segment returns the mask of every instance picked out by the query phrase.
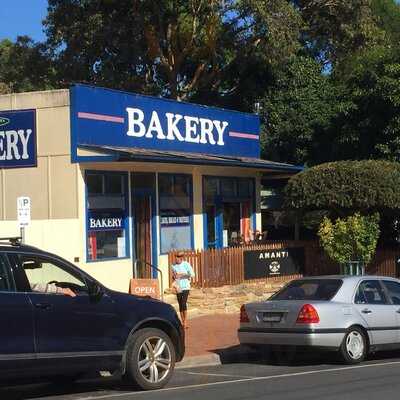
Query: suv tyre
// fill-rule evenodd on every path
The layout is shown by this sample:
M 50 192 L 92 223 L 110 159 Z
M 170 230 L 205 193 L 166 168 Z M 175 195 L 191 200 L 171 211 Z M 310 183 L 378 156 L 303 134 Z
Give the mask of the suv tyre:
M 154 328 L 145 328 L 136 332 L 128 339 L 126 359 L 126 370 L 124 379 L 132 383 L 136 386 L 143 390 L 148 390 L 159 389 L 163 387 L 167 384 L 171 377 L 175 366 L 176 354 L 174 346 L 170 338 L 164 331 Z

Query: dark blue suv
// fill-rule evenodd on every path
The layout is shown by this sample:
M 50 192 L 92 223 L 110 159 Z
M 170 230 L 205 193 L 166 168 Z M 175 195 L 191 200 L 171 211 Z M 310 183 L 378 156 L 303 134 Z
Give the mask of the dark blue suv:
M 176 313 L 170 305 L 156 300 L 116 292 L 106 288 L 83 271 L 61 258 L 33 247 L 20 244 L 18 239 L 0 243 L 0 314 L 1 318 L 0 339 L 0 379 L 15 379 L 44 377 L 48 379 L 71 381 L 90 371 L 120 371 L 124 378 L 144 390 L 161 388 L 170 380 L 176 361 L 180 361 L 184 354 L 184 333 Z

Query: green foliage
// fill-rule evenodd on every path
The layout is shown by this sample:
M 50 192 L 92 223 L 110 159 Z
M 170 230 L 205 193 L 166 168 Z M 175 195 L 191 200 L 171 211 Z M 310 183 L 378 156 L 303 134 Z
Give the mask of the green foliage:
M 48 16 L 44 22 L 47 38 L 46 43 L 35 43 L 26 37 L 0 43 L 0 93 L 4 93 L 66 87 L 72 82 L 83 82 L 102 86 L 253 112 L 254 103 L 260 103 L 262 123 L 262 156 L 277 161 L 309 165 L 330 161 L 350 159 L 400 160 L 400 5 L 394 0 L 53 0 L 48 0 Z
M 266 159 L 275 160 L 283 160 L 297 164 L 308 163 L 312 156 L 316 136 L 328 126 L 332 117 L 339 111 L 336 99 L 336 90 L 329 77 L 321 73 L 321 65 L 309 57 L 299 56 L 293 58 L 284 66 L 275 72 L 274 82 L 269 88 L 261 103 L 262 107 L 262 116 L 265 123 L 262 128 L 262 143 L 263 155 Z
M 309 47 L 318 58 L 323 62 L 335 66 L 350 54 L 353 54 L 358 51 L 380 42 L 382 35 L 374 19 L 373 9 L 371 7 L 371 0 L 297 0 L 302 17 L 306 23 L 304 31 L 304 39 L 310 46 Z
M 330 219 L 325 217 L 320 226 L 318 233 L 322 247 L 331 259 L 340 264 L 344 264 L 350 261 L 360 261 L 365 265 L 370 262 L 375 252 L 380 232 L 379 227 L 379 214 L 375 213 L 366 217 L 356 213 L 355 215 L 342 219 L 338 218 L 334 224 Z
M 371 7 L 373 14 L 375 20 L 377 25 L 384 33 L 387 39 L 388 43 L 399 43 L 400 39 L 400 8 L 398 2 L 395 0 L 372 0 Z
M 356 211 L 366 213 L 372 211 L 379 211 L 383 213 L 400 212 L 400 164 L 394 162 L 370 160 L 366 161 L 345 161 L 322 164 L 308 169 L 290 178 L 285 190 L 285 207 L 299 211 L 328 210 L 333 216 L 340 215 L 349 215 Z
M 399 139 L 400 127 L 400 89 L 399 85 L 400 77 L 400 54 L 397 47 L 387 46 L 378 46 L 364 51 L 348 60 L 346 65 L 342 65 L 342 70 L 335 73 L 332 78 L 340 81 L 339 100 L 342 104 L 341 111 L 332 118 L 329 126 L 322 135 L 316 137 L 314 145 L 319 151 L 312 156 L 315 163 L 332 160 L 377 158 L 392 160 L 399 160 L 400 154 L 400 143 Z
M 7 39 L 0 41 L 0 94 L 23 91 L 42 90 L 49 89 L 54 87 L 54 72 L 51 66 L 51 62 L 45 50 L 43 44 L 33 42 L 28 36 L 20 36 L 14 43 Z
M 400 57 L 399 45 L 400 5 L 393 0 L 377 0 L 331 1 L 313 0 L 296 2 L 305 23 L 302 38 L 304 46 L 301 52 L 287 64 L 275 72 L 273 81 L 262 100 L 264 107 L 263 156 L 278 161 L 312 165 L 330 161 L 350 159 L 377 159 L 400 160 L 400 109 L 399 105 Z M 303 57 L 304 52 L 310 54 L 314 61 Z M 317 62 L 321 62 L 323 67 L 318 66 Z

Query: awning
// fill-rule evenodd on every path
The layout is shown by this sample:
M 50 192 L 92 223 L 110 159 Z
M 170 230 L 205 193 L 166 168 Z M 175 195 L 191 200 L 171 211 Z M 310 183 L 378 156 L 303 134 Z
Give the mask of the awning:
M 236 167 L 257 169 L 263 171 L 279 172 L 284 173 L 296 173 L 302 171 L 303 167 L 294 165 L 265 160 L 257 158 L 248 158 L 221 156 L 197 153 L 191 153 L 168 151 L 163 151 L 135 148 L 129 148 L 101 145 L 93 145 L 79 144 L 78 148 L 89 151 L 100 153 L 105 155 L 112 156 L 114 161 L 129 162 L 127 161 L 167 163 L 216 166 Z

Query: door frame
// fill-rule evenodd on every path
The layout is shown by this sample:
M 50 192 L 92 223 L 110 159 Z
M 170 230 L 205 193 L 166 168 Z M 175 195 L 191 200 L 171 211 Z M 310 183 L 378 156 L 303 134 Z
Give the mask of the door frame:
M 151 264 L 157 268 L 158 266 L 158 248 L 157 225 L 158 206 L 157 201 L 158 174 L 154 172 L 138 171 L 137 172 L 131 171 L 129 175 L 130 195 L 130 212 L 132 223 L 131 230 L 132 246 L 131 250 L 132 258 L 132 267 L 133 277 L 135 274 L 135 268 L 134 264 L 137 259 L 136 244 L 135 246 L 136 236 L 136 226 L 135 203 L 135 197 L 140 197 L 142 198 L 149 197 L 150 201 L 150 244 Z M 134 184 L 134 176 L 136 173 L 154 175 L 155 187 L 152 189 L 135 189 Z M 152 268 L 151 276 L 154 280 L 158 278 L 158 271 Z

